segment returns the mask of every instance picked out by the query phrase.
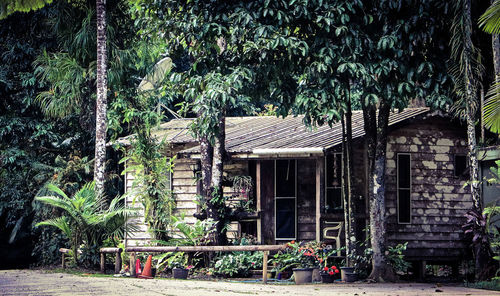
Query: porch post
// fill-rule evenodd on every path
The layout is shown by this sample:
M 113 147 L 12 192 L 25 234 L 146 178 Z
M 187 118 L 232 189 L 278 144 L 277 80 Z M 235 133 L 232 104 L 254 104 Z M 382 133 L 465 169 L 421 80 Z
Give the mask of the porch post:
M 315 220 L 316 226 L 316 241 L 321 241 L 321 214 L 322 204 L 324 193 L 324 161 L 323 157 L 317 157 L 316 160 L 316 204 L 315 202 L 316 210 Z
M 262 243 L 263 239 L 262 238 L 262 219 L 261 214 L 262 216 L 261 209 L 261 161 L 257 159 L 256 166 L 256 183 L 255 181 L 256 187 L 256 209 L 258 214 L 259 212 L 259 216 L 256 222 L 257 232 L 257 239 L 258 243 Z

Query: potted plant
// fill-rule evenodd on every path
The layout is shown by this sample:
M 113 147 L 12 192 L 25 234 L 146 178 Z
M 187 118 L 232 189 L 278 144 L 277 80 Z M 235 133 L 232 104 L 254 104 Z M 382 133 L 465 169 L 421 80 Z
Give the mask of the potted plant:
M 168 263 L 168 265 L 172 270 L 173 277 L 176 279 L 187 279 L 187 278 L 189 271 L 192 267 L 187 265 L 187 257 L 184 252 L 177 252 L 171 256 L 167 259 Z
M 288 245 L 286 250 L 275 255 L 275 259 L 274 262 L 278 268 L 279 272 L 292 269 L 296 285 L 297 284 L 303 284 L 312 282 L 313 269 L 319 267 L 319 257 L 311 243 L 302 244 L 299 242 L 292 241 Z
M 332 267 L 325 266 L 320 272 L 321 278 L 322 283 L 333 283 L 333 282 L 338 275 L 340 271 L 339 270 L 335 265 L 330 266 Z

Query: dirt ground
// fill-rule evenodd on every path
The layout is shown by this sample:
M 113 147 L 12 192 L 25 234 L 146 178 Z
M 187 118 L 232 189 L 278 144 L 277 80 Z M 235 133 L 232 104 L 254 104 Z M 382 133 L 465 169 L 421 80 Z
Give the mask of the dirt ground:
M 74 296 L 81 295 L 187 295 L 191 296 L 198 295 L 239 295 L 243 294 L 256 295 L 348 295 L 352 296 L 375 295 L 398 295 L 402 296 L 415 295 L 500 295 L 499 292 L 466 288 L 455 285 L 442 285 L 414 283 L 379 284 L 314 284 L 306 285 L 276 284 L 268 284 L 215 281 L 183 280 L 158 279 L 148 280 L 125 278 L 79 276 L 65 273 L 51 273 L 40 270 L 0 270 L 0 295 L 70 295 Z

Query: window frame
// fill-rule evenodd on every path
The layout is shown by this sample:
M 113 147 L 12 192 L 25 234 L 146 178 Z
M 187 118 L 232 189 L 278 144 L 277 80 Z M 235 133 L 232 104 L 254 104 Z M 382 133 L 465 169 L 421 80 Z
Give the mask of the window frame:
M 468 161 L 468 155 L 463 153 L 454 153 L 453 158 L 453 174 L 455 178 L 464 179 L 468 179 L 470 174 L 469 169 L 468 171 L 469 166 Z M 464 172 L 460 173 L 462 174 L 457 174 L 457 156 L 464 157 L 465 159 L 465 163 Z
M 296 240 L 298 235 L 298 227 L 297 198 L 297 159 L 275 159 L 274 162 L 274 237 L 275 241 L 280 240 L 286 240 L 284 241 L 292 240 Z M 277 237 L 277 209 L 276 205 L 278 199 L 294 199 L 294 232 L 295 236 L 288 238 L 281 237 Z M 285 160 L 294 161 L 295 165 L 294 170 L 295 168 L 294 191 L 294 197 L 277 197 L 276 195 L 277 189 L 276 191 L 277 185 L 277 161 L 282 161 L 280 160 Z
M 324 179 L 325 189 L 324 193 L 325 197 L 325 208 L 327 204 L 328 206 L 328 189 L 340 189 L 341 191 L 341 197 L 340 199 L 341 207 L 336 209 L 331 209 L 334 211 L 342 211 L 345 209 L 344 200 L 342 197 L 342 186 L 343 178 L 342 180 L 343 160 L 343 153 L 341 152 L 335 152 L 324 156 L 324 172 L 325 170 Z M 340 186 L 333 187 L 329 186 L 328 185 L 327 180 L 328 182 L 328 159 L 326 159 L 330 156 L 331 157 L 340 157 L 340 173 L 341 175 L 339 179 L 340 179 Z
M 411 153 L 397 153 L 396 156 L 396 183 L 397 197 L 396 201 L 397 201 L 396 207 L 397 217 L 398 224 L 411 224 L 413 216 L 412 213 L 413 208 L 412 205 L 412 167 L 411 169 L 412 160 Z M 399 156 L 402 155 L 408 155 L 409 157 L 409 188 L 400 188 L 399 183 L 399 169 L 400 165 L 399 164 L 400 161 Z M 400 190 L 408 190 L 409 192 L 409 222 L 402 222 L 400 218 Z

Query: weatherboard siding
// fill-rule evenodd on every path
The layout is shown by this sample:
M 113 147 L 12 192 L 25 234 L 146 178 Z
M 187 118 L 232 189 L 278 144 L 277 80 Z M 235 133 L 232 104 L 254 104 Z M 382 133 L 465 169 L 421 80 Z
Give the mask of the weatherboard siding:
M 465 177 L 456 177 L 454 171 L 454 154 L 467 154 L 466 138 L 465 131 L 457 125 L 452 125 L 448 120 L 437 118 L 432 118 L 422 122 L 417 122 L 393 131 L 388 135 L 387 154 L 386 179 L 387 234 L 390 245 L 408 242 L 408 248 L 406 252 L 407 259 L 444 260 L 464 256 L 466 244 L 461 227 L 465 220 L 464 215 L 472 206 L 469 188 L 463 186 L 466 181 Z M 397 216 L 397 153 L 411 153 L 411 220 L 409 224 L 399 224 Z
M 172 189 L 176 204 L 174 215 L 179 216 L 184 215 L 186 221 L 190 224 L 194 224 L 196 220 L 194 214 L 198 212 L 197 196 L 198 192 L 198 187 L 194 170 L 197 166 L 198 160 L 186 158 L 175 159 L 172 177 Z M 126 201 L 127 207 L 133 208 L 137 208 L 137 214 L 135 218 L 130 220 L 130 223 L 134 223 L 139 230 L 128 235 L 127 242 L 127 246 L 151 245 L 152 237 L 144 220 L 144 208 L 140 200 L 131 195 L 127 195 Z M 239 161 L 225 164 L 224 177 L 231 177 L 237 175 L 248 175 L 248 161 Z M 224 195 L 233 197 L 228 201 L 228 205 L 236 205 L 242 198 L 239 193 L 234 191 L 231 186 L 224 186 Z M 125 192 L 131 192 L 135 178 L 133 172 L 127 172 L 125 175 Z M 235 238 L 239 232 L 239 222 L 232 222 L 228 228 L 228 238 Z

